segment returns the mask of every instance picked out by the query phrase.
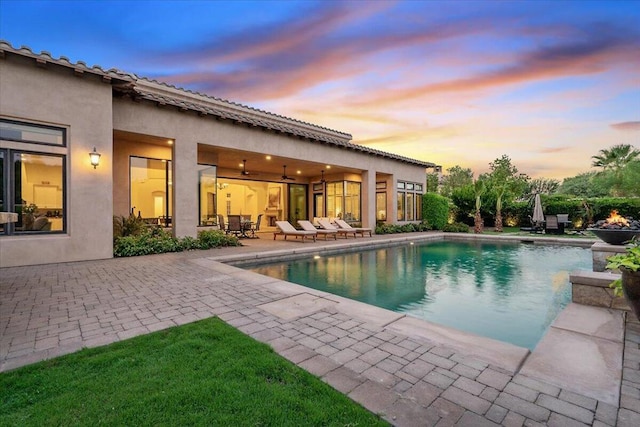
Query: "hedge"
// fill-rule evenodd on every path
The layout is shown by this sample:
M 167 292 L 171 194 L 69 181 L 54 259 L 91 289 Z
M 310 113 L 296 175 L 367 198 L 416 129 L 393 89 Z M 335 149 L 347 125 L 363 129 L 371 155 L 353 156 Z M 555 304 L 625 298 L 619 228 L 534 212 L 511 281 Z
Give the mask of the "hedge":
M 427 193 L 423 195 L 422 202 L 423 200 L 422 206 L 423 220 L 430 224 L 433 229 L 440 230 L 447 224 L 449 215 L 449 199 L 434 193 Z

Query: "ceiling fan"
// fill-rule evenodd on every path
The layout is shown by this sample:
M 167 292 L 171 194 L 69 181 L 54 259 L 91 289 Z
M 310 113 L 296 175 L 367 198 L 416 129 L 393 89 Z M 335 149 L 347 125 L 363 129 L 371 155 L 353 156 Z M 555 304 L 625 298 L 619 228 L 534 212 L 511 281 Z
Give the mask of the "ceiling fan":
M 283 175 L 281 177 L 282 180 L 290 180 L 294 181 L 295 179 L 295 178 L 287 176 L 286 173 L 286 165 L 284 165 L 283 168 Z
M 242 160 L 243 163 L 242 168 L 241 175 L 245 176 L 249 176 L 252 175 L 254 176 L 258 174 L 252 173 L 246 170 L 246 164 L 247 160 Z

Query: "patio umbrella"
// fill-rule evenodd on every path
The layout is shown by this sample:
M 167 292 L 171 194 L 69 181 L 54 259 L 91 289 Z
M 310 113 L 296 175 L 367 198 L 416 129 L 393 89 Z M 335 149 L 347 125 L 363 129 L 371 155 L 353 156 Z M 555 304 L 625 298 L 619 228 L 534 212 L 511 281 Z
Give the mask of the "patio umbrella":
M 536 192 L 534 204 L 534 209 L 533 213 L 532 220 L 536 225 L 540 224 L 544 222 L 544 215 L 541 203 L 540 194 Z

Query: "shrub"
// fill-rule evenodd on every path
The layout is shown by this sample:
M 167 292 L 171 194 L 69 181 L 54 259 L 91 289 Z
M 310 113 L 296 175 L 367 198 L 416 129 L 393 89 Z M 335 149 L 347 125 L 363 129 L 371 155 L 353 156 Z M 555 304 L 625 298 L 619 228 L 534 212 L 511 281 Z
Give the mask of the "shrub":
M 143 234 L 146 229 L 148 228 L 147 225 L 142 218 L 139 218 L 134 215 L 127 216 L 129 217 L 121 216 L 113 216 L 113 236 L 114 240 L 120 237 L 131 236 L 137 236 Z
M 423 217 L 435 230 L 440 230 L 447 224 L 449 213 L 449 199 L 434 193 L 426 193 L 423 196 L 422 210 L 423 208 Z
M 420 223 L 410 223 L 401 225 L 385 224 L 378 225 L 375 230 L 375 234 L 391 234 L 411 232 L 419 232 L 428 231 L 432 229 L 430 225 L 424 221 Z
M 240 245 L 239 239 L 235 236 L 227 235 L 222 231 L 218 230 L 203 230 L 198 233 L 198 240 L 200 243 L 200 249 L 208 249 L 217 247 L 238 246 Z
M 467 224 L 460 222 L 456 222 L 454 223 L 445 225 L 442 230 L 444 232 L 451 232 L 468 233 L 469 231 L 469 227 Z
M 159 228 L 147 228 L 136 235 L 130 235 L 116 238 L 114 245 L 114 256 L 118 257 L 122 257 L 146 255 L 197 249 L 208 249 L 216 247 L 231 246 L 240 246 L 238 237 L 225 235 L 222 231 L 216 230 L 207 230 L 199 232 L 197 239 L 188 236 L 179 239 L 174 237 L 170 233 Z

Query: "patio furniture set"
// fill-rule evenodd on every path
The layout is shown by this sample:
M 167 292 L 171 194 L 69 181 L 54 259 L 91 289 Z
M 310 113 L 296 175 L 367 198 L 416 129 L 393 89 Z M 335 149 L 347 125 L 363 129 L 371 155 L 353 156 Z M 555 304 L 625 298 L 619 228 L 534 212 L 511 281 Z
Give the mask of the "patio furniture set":
M 558 214 L 556 215 L 544 215 L 544 220 L 540 221 L 534 221 L 532 217 L 530 216 L 531 227 L 521 227 L 520 231 L 528 231 L 532 233 L 539 233 L 560 235 L 565 234 L 565 231 L 578 232 L 573 229 L 573 225 L 569 218 L 569 214 Z
M 259 214 L 255 223 L 251 221 L 251 215 L 227 215 L 227 222 L 225 225 L 225 220 L 223 214 L 218 214 L 218 224 L 221 230 L 225 231 L 225 234 L 232 234 L 239 238 L 258 238 L 255 232 L 259 231 L 263 214 Z
M 320 218 L 317 221 L 319 227 L 314 226 L 310 221 L 304 220 L 299 220 L 298 223 L 302 230 L 298 230 L 289 221 L 276 221 L 276 225 L 279 230 L 274 232 L 274 241 L 278 235 L 282 235 L 285 241 L 288 236 L 301 237 L 304 244 L 305 239 L 311 238 L 315 242 L 318 235 L 323 235 L 325 240 L 332 236 L 336 241 L 338 236 L 343 236 L 347 239 L 351 234 L 355 239 L 359 233 L 363 238 L 366 232 L 371 238 L 372 232 L 371 228 L 353 227 L 343 220 L 337 219 L 332 224 L 328 219 Z

